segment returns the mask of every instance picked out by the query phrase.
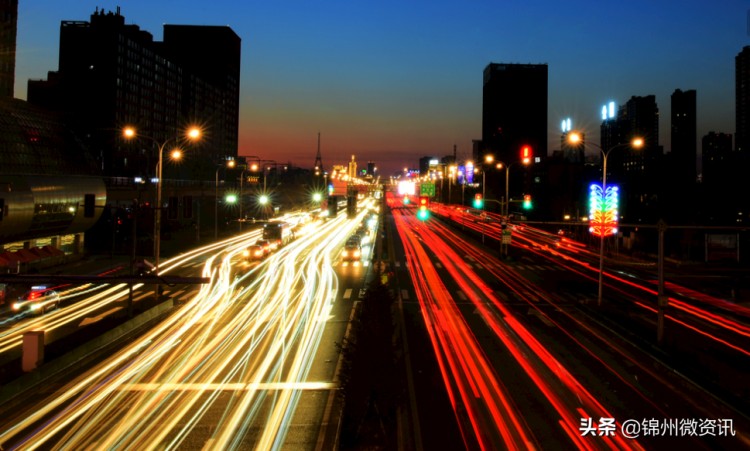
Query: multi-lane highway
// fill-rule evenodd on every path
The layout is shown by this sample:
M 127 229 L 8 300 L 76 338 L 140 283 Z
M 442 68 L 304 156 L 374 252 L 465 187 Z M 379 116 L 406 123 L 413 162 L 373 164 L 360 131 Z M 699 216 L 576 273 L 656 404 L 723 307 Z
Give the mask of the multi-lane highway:
M 433 204 L 431 217 L 420 220 L 412 209 L 389 197 L 384 231 L 358 235 L 368 211 L 362 209 L 356 217 L 300 222 L 293 240 L 261 260 L 247 260 L 242 252 L 262 236 L 258 229 L 181 255 L 164 263 L 162 273 L 209 278 L 209 284 L 168 288 L 166 295 L 177 302 L 173 312 L 147 332 L 82 370 L 51 380 L 1 407 L 0 440 L 3 448 L 192 448 L 328 449 L 334 446 L 341 419 L 338 399 L 341 344 L 350 327 L 370 275 L 375 236 L 385 239 L 387 285 L 398 300 L 394 309 L 399 375 L 405 408 L 399 416 L 396 441 L 407 449 L 652 449 L 666 444 L 701 449 L 750 447 L 746 369 L 750 364 L 750 329 L 746 308 L 670 282 L 664 344 L 655 344 L 656 296 L 653 274 L 630 262 L 607 260 L 603 305 L 597 306 L 598 255 L 583 244 L 527 225 L 514 224 L 511 247 L 498 253 L 502 218 L 486 213 Z M 16 354 L 24 331 L 45 329 L 51 338 L 85 326 L 126 307 L 127 289 L 122 285 L 62 291 L 62 307 L 39 317 L 12 318 L 0 337 L 4 355 Z M 346 250 L 361 249 L 361 260 L 342 253 L 354 234 L 361 238 Z M 136 303 L 152 295 L 152 288 L 136 286 Z
M 341 342 L 369 270 L 370 243 L 364 242 L 362 262 L 343 262 L 340 254 L 346 238 L 354 233 L 367 213 L 363 208 L 355 219 L 337 218 L 298 225 L 295 239 L 258 262 L 247 262 L 241 253 L 258 238 L 259 231 L 251 232 L 184 255 L 165 263 L 164 270 L 185 274 L 200 264 L 200 274 L 211 282 L 182 297 L 186 301 L 157 326 L 92 367 L 67 381 L 58 379 L 3 407 L 0 440 L 3 448 L 74 448 L 78 449 L 147 448 L 175 449 L 196 448 L 284 448 L 290 446 L 311 449 L 326 445 L 338 423 L 331 406 L 337 395 L 336 371 L 340 356 L 336 344 Z M 122 302 L 125 287 L 108 287 L 42 317 L 24 320 L 5 335 L 8 348 L 16 347 L 19 333 L 30 328 L 51 328 L 59 323 L 81 323 L 88 308 L 111 309 L 114 302 Z
M 580 245 L 543 231 L 518 227 L 514 234 L 512 260 L 498 258 L 497 240 L 492 251 L 480 244 L 481 234 L 499 240 L 501 223 L 460 210 L 433 205 L 433 217 L 423 221 L 396 200 L 392 200 L 394 223 L 403 243 L 403 260 L 396 262 L 405 279 L 414 283 L 400 294 L 405 315 L 418 316 L 436 361 L 466 448 L 632 449 L 651 448 L 663 443 L 702 448 L 748 447 L 748 420 L 740 385 L 736 384 L 748 365 L 746 323 L 734 316 L 708 313 L 705 307 L 686 302 L 676 295 L 669 300 L 674 306 L 669 313 L 670 348 L 657 349 L 653 344 L 655 315 L 649 305 L 655 289 L 649 282 L 611 272 L 606 280 L 607 308 L 596 309 L 596 275 L 593 255 Z M 698 380 L 679 374 L 675 352 L 688 346 L 695 362 L 713 362 L 722 366 L 702 371 L 710 376 Z M 740 393 L 725 393 L 709 383 L 711 377 L 722 378 Z M 470 239 L 463 232 L 468 230 L 479 231 Z M 639 335 L 648 330 L 648 338 Z

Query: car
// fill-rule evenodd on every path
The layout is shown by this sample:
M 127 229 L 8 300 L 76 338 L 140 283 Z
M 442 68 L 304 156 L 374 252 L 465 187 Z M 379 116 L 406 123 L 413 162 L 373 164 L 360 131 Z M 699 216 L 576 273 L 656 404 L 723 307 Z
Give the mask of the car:
M 265 239 L 260 239 L 256 241 L 256 245 L 260 246 L 262 247 L 264 251 L 264 255 L 267 255 L 271 253 L 273 249 L 270 241 L 269 241 Z
M 43 314 L 48 311 L 59 307 L 60 297 L 55 290 L 44 287 L 33 287 L 10 306 L 15 313 L 26 312 L 34 314 Z
M 256 243 L 247 247 L 242 253 L 243 258 L 246 260 L 260 260 L 264 258 L 267 254 L 266 250 L 263 246 Z
M 355 234 L 354 234 L 347 239 L 347 243 L 352 242 L 356 242 L 356 243 L 361 245 L 362 238 L 361 235 Z
M 342 254 L 342 259 L 345 261 L 359 261 L 361 257 L 361 246 L 359 242 L 352 240 L 348 240 L 343 249 Z
M 363 224 L 359 226 L 356 231 L 356 234 L 362 236 L 369 236 L 370 232 L 370 229 L 364 224 Z

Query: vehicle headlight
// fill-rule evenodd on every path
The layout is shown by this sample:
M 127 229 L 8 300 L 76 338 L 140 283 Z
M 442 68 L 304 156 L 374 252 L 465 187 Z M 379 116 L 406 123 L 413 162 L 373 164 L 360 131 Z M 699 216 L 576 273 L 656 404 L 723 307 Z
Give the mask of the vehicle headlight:
M 358 251 L 354 251 L 353 256 L 358 257 L 360 256 L 360 252 Z
M 20 310 L 23 304 L 17 302 L 12 304 L 12 309 L 15 310 Z
M 39 303 L 35 303 L 30 306 L 31 311 L 32 310 L 37 310 L 41 308 L 41 304 Z
M 244 258 L 245 257 L 248 257 L 250 255 L 248 250 L 244 250 L 242 254 Z

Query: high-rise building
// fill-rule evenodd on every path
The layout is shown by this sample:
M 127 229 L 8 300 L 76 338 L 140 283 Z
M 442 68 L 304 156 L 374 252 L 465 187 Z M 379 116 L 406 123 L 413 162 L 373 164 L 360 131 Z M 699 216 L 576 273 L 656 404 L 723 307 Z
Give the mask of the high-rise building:
M 547 136 L 548 66 L 544 64 L 505 64 L 491 63 L 484 69 L 483 78 L 482 132 L 481 149 L 478 153 L 476 161 L 485 161 L 486 155 L 491 154 L 495 160 L 510 165 L 520 161 L 522 148 L 528 145 L 535 161 L 547 157 Z M 514 201 L 534 190 L 534 181 L 542 177 L 532 177 L 532 172 L 538 169 L 537 165 L 525 166 L 518 164 L 510 172 L 508 198 Z M 486 178 L 487 192 L 500 193 L 505 196 L 504 182 L 499 172 L 489 172 Z
M 0 97 L 14 97 L 16 41 L 17 31 L 18 0 L 0 0 Z
M 229 27 L 164 25 L 164 42 L 156 42 L 150 33 L 126 22 L 119 10 L 107 12 L 97 9 L 89 21 L 65 21 L 61 22 L 59 68 L 43 81 L 30 80 L 28 86 L 28 101 L 64 112 L 71 124 L 98 158 L 105 175 L 118 177 L 151 176 L 155 172 L 158 144 L 178 141 L 186 127 L 195 124 L 206 130 L 198 145 L 191 145 L 188 156 L 179 166 L 164 164 L 164 178 L 210 179 L 214 176 L 215 164 L 237 156 L 239 100 L 240 39 Z M 153 138 L 125 142 L 117 131 L 127 125 L 135 126 L 139 135 Z
M 658 202 L 662 187 L 660 175 L 663 161 L 663 150 L 659 143 L 659 112 L 654 95 L 632 96 L 625 105 L 617 107 L 611 102 L 602 109 L 601 148 L 608 152 L 616 146 L 626 146 L 633 138 L 638 137 L 645 141 L 640 149 L 620 148 L 607 154 L 608 184 L 615 183 L 621 185 L 622 211 L 630 215 L 631 219 L 650 221 L 655 219 L 651 216 L 658 215 Z
M 735 102 L 736 130 L 735 145 L 737 150 L 741 152 L 746 152 L 750 151 L 750 54 L 750 46 L 745 46 L 742 50 L 735 58 Z
M 713 187 L 726 186 L 726 182 L 730 179 L 729 175 L 733 172 L 731 167 L 734 162 L 732 160 L 732 135 L 727 133 L 719 133 L 712 131 L 702 137 L 702 184 L 706 187 Z
M 736 155 L 733 156 L 734 164 L 743 169 L 741 172 L 746 172 L 748 167 L 750 167 L 750 46 L 745 46 L 735 59 L 735 87 L 736 85 L 735 100 L 736 128 L 735 143 Z M 739 211 L 746 211 L 750 206 L 750 199 L 746 196 L 737 196 L 735 209 Z M 743 175 L 741 179 L 740 192 L 746 192 L 750 187 L 750 179 Z
M 742 180 L 746 177 L 742 170 L 738 156 L 738 152 L 733 151 L 732 135 L 728 133 L 719 133 L 712 131 L 702 137 L 702 168 L 701 185 L 703 189 L 704 201 L 700 203 L 703 216 L 711 222 L 726 223 L 734 222 L 741 207 L 737 204 L 737 199 L 742 197 L 734 194 L 740 192 Z
M 671 95 L 671 148 L 670 171 L 673 175 L 671 182 L 683 187 L 695 183 L 697 175 L 697 150 L 696 107 L 696 90 L 683 91 L 678 89 Z
M 585 162 L 585 133 L 577 132 L 580 138 L 580 142 L 576 143 L 570 143 L 570 134 L 573 130 L 572 126 L 572 122 L 570 118 L 567 118 L 562 121 L 561 128 L 560 149 L 562 153 L 562 157 L 566 162 L 574 164 L 579 164 L 583 165 Z
M 482 122 L 482 142 L 483 150 L 480 156 L 483 161 L 485 154 L 493 154 L 495 158 L 508 164 L 518 161 L 522 145 L 528 145 L 532 147 L 534 155 L 547 157 L 547 129 L 548 69 L 547 64 L 504 64 L 490 63 L 484 70 Z

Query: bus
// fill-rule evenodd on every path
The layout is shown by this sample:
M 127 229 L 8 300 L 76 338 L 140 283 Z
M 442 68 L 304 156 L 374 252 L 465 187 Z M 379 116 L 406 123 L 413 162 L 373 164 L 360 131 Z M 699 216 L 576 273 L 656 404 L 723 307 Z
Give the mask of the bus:
M 290 224 L 285 222 L 269 222 L 264 225 L 263 229 L 262 238 L 268 240 L 274 249 L 287 244 L 294 238 L 294 233 Z

